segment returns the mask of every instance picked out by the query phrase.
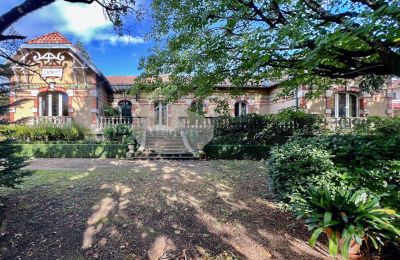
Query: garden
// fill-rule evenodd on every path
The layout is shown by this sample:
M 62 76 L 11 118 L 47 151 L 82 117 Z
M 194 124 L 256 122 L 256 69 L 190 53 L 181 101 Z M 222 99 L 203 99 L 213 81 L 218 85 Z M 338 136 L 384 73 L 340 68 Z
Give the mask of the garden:
M 239 117 L 221 117 L 213 120 L 214 137 L 205 148 L 207 161 L 187 162 L 150 162 L 114 160 L 125 157 L 128 144 L 138 145 L 133 130 L 124 125 L 117 125 L 103 129 L 103 138 L 97 138 L 78 125 L 59 127 L 48 125 L 29 126 L 21 125 L 1 125 L 2 186 L 21 188 L 21 196 L 7 188 L 0 189 L 5 205 L 20 205 L 15 210 L 3 211 L 2 219 L 6 220 L 14 214 L 20 214 L 25 209 L 33 214 L 28 200 L 37 201 L 30 196 L 45 196 L 44 203 L 56 203 L 49 212 L 60 217 L 63 212 L 72 219 L 78 218 L 79 232 L 85 234 L 83 224 L 93 203 L 95 208 L 103 207 L 114 212 L 112 217 L 107 215 L 91 224 L 92 242 L 99 232 L 105 237 L 94 247 L 89 246 L 82 251 L 78 249 L 72 257 L 79 256 L 107 255 L 104 250 L 116 250 L 114 254 L 126 256 L 129 252 L 136 256 L 148 257 L 149 252 L 140 252 L 141 247 L 147 248 L 154 246 L 148 241 L 146 245 L 121 245 L 117 251 L 112 244 L 102 245 L 114 227 L 130 242 L 133 235 L 120 230 L 130 224 L 139 227 L 147 216 L 159 215 L 160 219 L 174 219 L 169 226 L 153 232 L 155 223 L 149 222 L 142 234 L 150 234 L 153 240 L 160 239 L 171 247 L 169 253 L 181 255 L 186 249 L 188 256 L 221 256 L 225 254 L 232 256 L 256 258 L 266 253 L 281 259 L 288 257 L 275 246 L 269 247 L 268 253 L 262 251 L 268 243 L 277 243 L 266 239 L 271 233 L 260 235 L 258 220 L 242 222 L 257 210 L 253 200 L 267 205 L 268 209 L 255 213 L 263 219 L 262 214 L 274 216 L 262 225 L 272 226 L 280 232 L 292 233 L 282 226 L 291 224 L 297 233 L 307 227 L 297 239 L 310 258 L 326 258 L 328 254 L 352 259 L 361 257 L 387 259 L 399 256 L 400 220 L 398 212 L 400 203 L 400 153 L 397 148 L 400 144 L 400 118 L 370 117 L 357 123 L 351 128 L 331 130 L 319 116 L 308 114 L 300 110 L 286 109 L 277 114 L 264 116 L 250 114 Z M 212 214 L 207 211 L 216 198 L 230 207 L 213 208 L 214 216 L 202 220 L 203 230 L 207 237 L 198 238 L 184 212 L 189 210 L 198 214 Z M 153 192 L 162 194 L 164 203 L 139 213 L 126 208 L 138 207 Z M 242 230 L 237 238 L 232 233 L 228 243 L 225 238 L 221 248 L 209 245 L 209 241 L 220 240 L 222 234 L 233 232 L 234 225 L 256 225 Z M 2 252 L 11 257 L 17 257 L 17 251 L 21 249 L 22 238 L 12 238 L 15 248 L 2 242 Z M 86 162 L 82 159 L 61 159 L 62 165 L 55 168 L 56 160 L 46 166 L 46 160 L 25 163 L 28 158 L 104 158 Z M 92 191 L 106 186 L 120 196 L 118 201 L 104 202 L 107 197 L 106 193 Z M 244 236 L 250 236 L 259 247 L 252 248 L 253 252 L 246 251 L 242 242 L 238 242 Z M 86 212 L 77 213 L 75 197 L 88 196 L 83 206 Z M 197 181 L 205 183 L 197 188 L 197 194 L 183 194 L 188 187 Z M 135 197 L 124 198 L 124 189 L 131 191 L 135 188 L 142 201 Z M 184 241 L 187 235 L 196 246 L 203 245 L 203 251 L 195 250 Z M 307 239 L 310 246 L 322 248 L 324 255 L 305 247 Z M 21 254 L 35 254 L 34 249 L 24 246 Z M 214 181 L 218 191 L 208 191 L 207 186 Z M 68 165 L 70 160 L 77 160 L 77 168 Z M 64 223 L 60 223 L 60 233 L 66 232 Z M 255 190 L 256 195 L 238 189 Z M 127 221 L 129 215 L 135 219 L 135 223 Z M 16 231 L 18 226 L 10 227 L 2 228 Z M 72 243 L 68 238 L 59 238 L 61 248 L 63 239 Z M 163 185 L 154 183 L 164 177 Z M 171 192 L 172 179 L 177 186 Z M 109 234 L 102 233 L 103 225 Z M 209 170 L 203 172 L 198 170 L 204 167 Z M 41 240 L 30 233 L 32 239 Z M 79 164 L 92 163 L 91 167 Z M 34 212 L 40 220 L 44 217 Z M 301 253 L 290 252 L 299 257 Z M 65 199 L 71 202 L 60 203 Z M 27 228 L 28 233 L 34 230 Z

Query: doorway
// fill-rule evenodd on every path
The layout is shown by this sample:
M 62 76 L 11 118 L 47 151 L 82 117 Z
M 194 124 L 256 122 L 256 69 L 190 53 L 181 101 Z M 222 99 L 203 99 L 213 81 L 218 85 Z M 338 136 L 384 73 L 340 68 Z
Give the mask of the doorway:
M 156 101 L 154 104 L 154 126 L 161 129 L 164 128 L 166 128 L 167 124 L 167 103 L 160 101 Z

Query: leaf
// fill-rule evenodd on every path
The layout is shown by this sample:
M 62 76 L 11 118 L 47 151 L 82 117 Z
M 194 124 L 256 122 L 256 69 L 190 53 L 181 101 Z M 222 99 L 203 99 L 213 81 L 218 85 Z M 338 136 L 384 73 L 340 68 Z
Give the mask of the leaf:
M 336 233 L 337 232 L 333 231 L 331 236 L 329 240 L 329 252 L 331 256 L 336 256 L 338 251 L 338 243 Z
M 324 226 L 327 226 L 330 222 L 332 218 L 332 212 L 326 212 L 325 211 L 324 216 L 323 222 Z
M 324 230 L 324 228 L 322 227 L 320 227 L 316 229 L 313 233 L 310 239 L 309 238 L 309 243 L 311 247 L 314 247 L 316 243 L 317 239 Z
M 342 256 L 346 259 L 348 259 L 349 254 L 348 256 L 350 245 L 350 243 L 352 238 L 350 237 L 349 237 L 345 239 L 342 246 L 341 251 Z
M 378 249 L 379 247 L 375 239 L 371 236 L 368 238 L 370 238 L 372 242 L 375 249 Z

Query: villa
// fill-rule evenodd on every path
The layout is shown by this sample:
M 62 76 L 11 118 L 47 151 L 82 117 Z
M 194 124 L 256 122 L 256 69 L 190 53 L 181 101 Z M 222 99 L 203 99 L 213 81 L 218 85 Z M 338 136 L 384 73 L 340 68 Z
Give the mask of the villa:
M 145 122 L 147 128 L 162 129 L 175 129 L 187 116 L 187 111 L 192 105 L 203 111 L 206 117 L 213 117 L 218 116 L 215 110 L 214 98 L 222 98 L 228 101 L 231 116 L 238 116 L 249 113 L 266 114 L 275 113 L 284 108 L 295 106 L 300 106 L 310 113 L 317 113 L 323 115 L 327 118 L 354 118 L 375 115 L 393 117 L 400 110 L 400 103 L 396 99 L 400 94 L 400 80 L 394 81 L 379 92 L 372 94 L 362 93 L 356 84 L 345 86 L 338 86 L 326 91 L 325 95 L 318 99 L 306 101 L 305 94 L 308 88 L 300 86 L 294 96 L 278 97 L 279 85 L 266 83 L 252 86 L 246 86 L 244 94 L 234 98 L 229 95 L 229 84 L 222 84 L 217 87 L 214 95 L 199 103 L 191 96 L 186 96 L 173 103 L 166 103 L 161 98 L 157 100 L 149 99 L 145 92 L 134 96 L 127 94 L 127 90 L 134 84 L 135 76 L 105 76 L 84 54 L 59 32 L 53 32 L 28 41 L 22 45 L 16 57 L 20 62 L 30 65 L 29 67 L 17 65 L 13 66 L 14 75 L 10 79 L 11 93 L 9 99 L 11 107 L 9 111 L 9 119 L 11 123 L 27 120 L 34 123 L 43 120 L 59 124 L 68 123 L 74 121 L 94 131 L 99 131 L 109 123 L 114 121 L 105 116 L 104 111 L 105 106 L 118 107 L 121 113 L 120 121 L 129 118 L 139 119 Z

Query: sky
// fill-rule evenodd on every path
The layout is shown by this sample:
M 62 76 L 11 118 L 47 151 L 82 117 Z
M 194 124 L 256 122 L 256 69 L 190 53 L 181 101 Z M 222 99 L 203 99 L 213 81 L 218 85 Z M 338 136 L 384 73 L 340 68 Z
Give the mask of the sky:
M 137 70 L 140 58 L 146 56 L 149 49 L 155 44 L 151 41 L 145 39 L 145 35 L 149 30 L 151 22 L 147 19 L 138 22 L 133 16 L 125 17 L 126 29 L 125 35 L 121 37 L 113 29 L 111 22 L 107 20 L 100 5 L 96 3 L 90 5 L 75 3 L 70 3 L 60 0 L 52 4 L 27 15 L 15 23 L 13 27 L 16 31 L 22 35 L 27 36 L 27 40 L 40 36 L 44 34 L 56 31 L 60 32 L 74 44 L 79 40 L 83 43 L 97 67 L 102 71 L 104 75 L 139 75 L 141 71 Z M 23 2 L 22 0 L 0 0 L 0 15 L 4 13 L 13 7 Z

